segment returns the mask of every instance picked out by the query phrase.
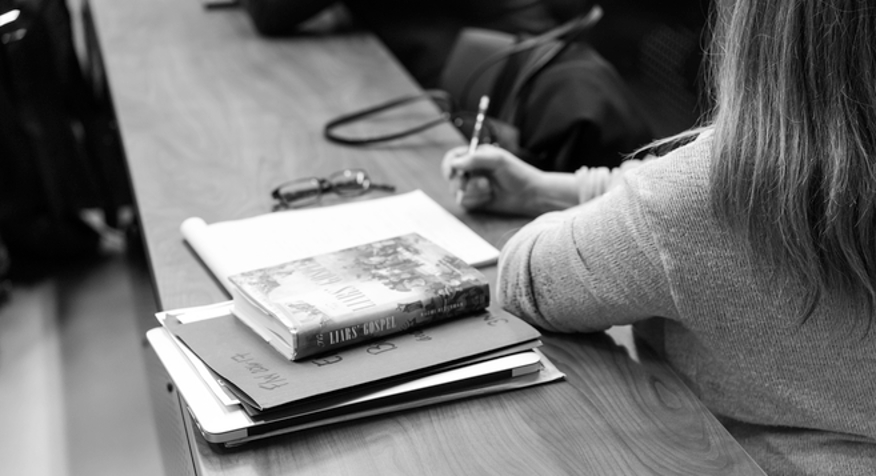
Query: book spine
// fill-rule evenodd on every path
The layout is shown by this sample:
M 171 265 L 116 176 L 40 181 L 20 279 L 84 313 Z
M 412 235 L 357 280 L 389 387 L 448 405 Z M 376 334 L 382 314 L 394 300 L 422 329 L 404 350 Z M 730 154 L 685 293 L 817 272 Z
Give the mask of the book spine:
M 413 294 L 403 301 L 396 301 L 368 312 L 352 313 L 333 319 L 330 323 L 319 326 L 303 326 L 296 331 L 296 341 L 295 360 L 300 360 L 306 357 L 330 352 L 385 336 L 408 331 L 451 318 L 482 311 L 488 307 L 490 298 L 489 285 L 485 282 L 450 289 L 446 292 L 434 294 L 426 293 Z
M 235 315 L 240 321 L 266 342 L 288 360 L 293 360 L 295 357 L 295 349 L 288 346 L 287 339 L 281 339 L 273 332 L 260 326 L 255 322 L 251 320 L 249 316 L 245 313 L 237 313 L 236 311 Z
M 251 328 L 262 338 L 276 348 L 285 356 L 290 359 L 294 356 L 295 342 L 295 336 L 290 331 L 278 309 L 268 301 L 261 303 L 252 299 L 235 286 L 231 292 L 233 299 L 233 313 L 243 322 Z M 286 348 L 282 349 L 277 346 Z

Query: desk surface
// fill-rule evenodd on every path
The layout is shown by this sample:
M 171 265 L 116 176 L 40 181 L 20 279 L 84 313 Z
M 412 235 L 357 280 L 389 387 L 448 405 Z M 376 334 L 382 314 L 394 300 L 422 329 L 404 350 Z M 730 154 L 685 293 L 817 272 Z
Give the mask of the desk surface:
M 334 116 L 418 89 L 376 40 L 367 35 L 266 39 L 258 37 L 243 11 L 236 9 L 204 11 L 196 0 L 89 0 L 124 145 L 160 307 L 166 309 L 211 303 L 228 297 L 183 243 L 178 227 L 184 218 L 197 214 L 210 222 L 264 213 L 270 209 L 269 190 L 282 180 L 308 175 L 323 175 L 343 167 L 366 167 L 378 181 L 394 183 L 403 191 L 420 188 L 498 247 L 523 220 L 464 214 L 452 201 L 438 170 L 443 151 L 463 141 L 449 125 L 393 144 L 357 149 L 328 144 L 321 136 L 322 124 Z M 278 437 L 233 451 L 213 449 L 193 430 L 185 412 L 180 410 L 188 431 L 183 440 L 190 467 L 168 472 L 209 475 L 295 474 L 760 474 L 756 465 L 665 364 L 644 351 L 635 359 L 605 335 L 546 336 L 545 351 L 568 376 L 567 381 L 499 395 L 457 402 Z M 416 114 L 433 113 L 426 103 Z

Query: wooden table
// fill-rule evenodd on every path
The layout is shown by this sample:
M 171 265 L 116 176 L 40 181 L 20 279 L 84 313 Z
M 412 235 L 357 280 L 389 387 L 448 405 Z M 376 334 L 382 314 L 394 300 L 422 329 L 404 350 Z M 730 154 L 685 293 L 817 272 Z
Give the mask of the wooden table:
M 438 171 L 443 152 L 463 141 L 449 125 L 393 144 L 357 149 L 328 144 L 321 134 L 322 125 L 331 117 L 418 89 L 375 39 L 367 34 L 269 39 L 257 36 L 246 14 L 240 9 L 204 10 L 196 0 L 90 0 L 91 11 L 119 124 L 144 235 L 159 308 L 168 309 L 211 303 L 228 298 L 183 242 L 178 224 L 195 214 L 210 222 L 262 214 L 270 209 L 269 189 L 286 178 L 327 174 L 343 167 L 364 167 L 379 181 L 394 183 L 402 191 L 421 189 L 498 247 L 524 220 L 465 214 L 455 205 Z M 149 349 L 150 377 L 167 473 L 211 475 L 468 474 L 760 474 L 760 469 L 665 364 L 643 349 L 636 360 L 604 334 L 546 337 L 545 351 L 568 377 L 566 382 L 410 411 L 274 438 L 233 451 L 214 448 L 199 436 L 174 388 Z M 154 327 L 153 316 L 145 315 L 141 328 Z M 435 113 L 426 103 L 415 114 Z

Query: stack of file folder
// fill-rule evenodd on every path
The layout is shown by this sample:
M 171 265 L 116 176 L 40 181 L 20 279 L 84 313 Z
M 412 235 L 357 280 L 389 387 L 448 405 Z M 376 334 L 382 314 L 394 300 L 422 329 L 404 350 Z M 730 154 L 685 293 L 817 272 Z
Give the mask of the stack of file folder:
M 236 446 L 261 438 L 396 411 L 464 398 L 531 386 L 560 379 L 564 376 L 539 350 L 539 332 L 513 315 L 501 312 L 486 311 L 345 349 L 335 353 L 297 362 L 287 360 L 233 315 L 231 300 L 213 305 L 157 313 L 161 326 L 149 331 L 146 336 L 187 405 L 195 424 L 208 442 L 228 446 Z

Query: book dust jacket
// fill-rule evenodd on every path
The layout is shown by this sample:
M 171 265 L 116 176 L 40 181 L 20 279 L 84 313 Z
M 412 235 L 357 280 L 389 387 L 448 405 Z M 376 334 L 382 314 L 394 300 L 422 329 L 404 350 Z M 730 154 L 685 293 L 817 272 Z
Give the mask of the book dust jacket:
M 264 321 L 264 316 L 252 316 L 254 310 L 258 310 L 283 325 L 279 328 L 275 322 L 268 325 L 274 334 L 289 333 L 283 338 L 292 350 L 294 359 L 426 325 L 437 321 L 484 310 L 489 304 L 489 287 L 485 277 L 476 269 L 419 235 L 413 233 L 243 273 L 230 277 L 231 281 L 251 304 L 248 317 L 255 322 Z

